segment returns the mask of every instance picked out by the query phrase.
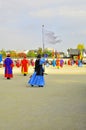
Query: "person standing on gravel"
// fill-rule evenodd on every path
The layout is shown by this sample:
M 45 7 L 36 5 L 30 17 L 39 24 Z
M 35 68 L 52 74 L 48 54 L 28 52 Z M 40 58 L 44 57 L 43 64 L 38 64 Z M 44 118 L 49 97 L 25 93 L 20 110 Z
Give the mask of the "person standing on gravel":
M 4 77 L 7 77 L 5 78 L 9 79 L 13 77 L 13 65 L 14 67 L 13 61 L 10 56 L 10 54 L 7 54 L 7 56 L 5 60 L 4 61 L 3 65 L 5 68 Z

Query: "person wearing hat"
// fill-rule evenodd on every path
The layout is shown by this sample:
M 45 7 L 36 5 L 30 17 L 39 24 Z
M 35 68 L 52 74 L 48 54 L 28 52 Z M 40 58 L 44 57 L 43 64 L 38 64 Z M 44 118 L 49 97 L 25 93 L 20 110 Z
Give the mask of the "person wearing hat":
M 26 56 L 26 54 L 23 59 L 21 61 L 21 72 L 25 77 L 28 73 L 28 68 L 30 64 L 29 65 L 29 61 Z
M 5 68 L 4 77 L 7 77 L 5 78 L 9 79 L 13 77 L 13 65 L 14 67 L 13 61 L 10 56 L 10 54 L 7 54 L 7 56 L 5 60 L 4 61 L 3 65 Z
M 44 74 L 44 70 L 43 65 L 45 62 L 45 60 L 41 58 L 41 57 L 40 53 L 37 57 L 36 61 L 35 62 L 35 67 L 33 75 L 31 76 L 29 82 L 28 80 L 28 84 L 32 85 L 30 86 L 34 86 L 43 87 L 45 85 Z

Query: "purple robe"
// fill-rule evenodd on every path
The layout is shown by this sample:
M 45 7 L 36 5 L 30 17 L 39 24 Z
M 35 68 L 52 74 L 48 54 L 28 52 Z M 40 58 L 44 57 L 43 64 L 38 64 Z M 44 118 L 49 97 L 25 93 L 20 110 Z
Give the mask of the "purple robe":
M 12 78 L 13 76 L 12 67 L 13 69 L 13 62 L 11 58 L 9 57 L 7 57 L 4 61 L 5 72 L 4 76 L 8 78 Z

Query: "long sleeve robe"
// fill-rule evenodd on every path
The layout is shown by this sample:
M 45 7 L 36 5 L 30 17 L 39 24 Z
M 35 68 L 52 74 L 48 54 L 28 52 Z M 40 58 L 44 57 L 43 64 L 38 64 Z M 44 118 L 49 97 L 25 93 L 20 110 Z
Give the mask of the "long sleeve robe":
M 13 70 L 12 72 L 13 68 L 13 65 L 14 67 L 12 59 L 9 57 L 7 57 L 4 61 L 4 65 L 5 69 L 4 76 L 8 78 L 12 78 L 13 76 Z

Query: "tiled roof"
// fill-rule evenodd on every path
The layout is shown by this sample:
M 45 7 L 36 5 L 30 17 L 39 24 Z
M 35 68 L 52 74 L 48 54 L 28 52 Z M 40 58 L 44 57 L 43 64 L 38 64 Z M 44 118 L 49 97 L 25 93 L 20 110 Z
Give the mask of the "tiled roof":
M 77 49 L 69 49 L 68 52 L 69 55 L 76 55 L 80 54 L 80 51 Z

